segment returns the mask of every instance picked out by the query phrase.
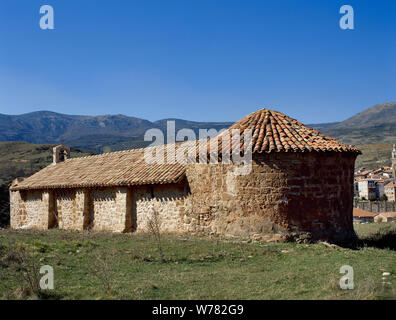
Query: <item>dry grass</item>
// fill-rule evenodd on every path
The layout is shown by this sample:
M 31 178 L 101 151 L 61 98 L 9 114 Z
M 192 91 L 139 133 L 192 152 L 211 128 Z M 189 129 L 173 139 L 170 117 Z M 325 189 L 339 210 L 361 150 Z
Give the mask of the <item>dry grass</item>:
M 151 213 L 151 215 L 148 220 L 148 228 L 149 232 L 154 238 L 156 242 L 160 258 L 160 261 L 163 262 L 165 261 L 164 258 L 162 246 L 161 235 L 161 219 L 159 214 L 157 210 L 154 208 Z
M 0 230 L 0 298 L 23 298 L 14 294 L 21 284 L 6 258 L 5 252 L 16 242 L 23 242 L 27 248 L 36 254 L 39 263 L 54 266 L 55 288 L 51 296 L 66 299 L 328 299 L 395 299 L 396 269 L 396 251 L 367 246 L 355 250 L 336 246 L 330 247 L 320 244 L 273 243 L 273 244 L 222 239 L 211 239 L 184 235 L 180 236 L 161 234 L 162 258 L 158 255 L 158 243 L 151 234 L 120 234 L 50 230 L 48 232 Z M 343 290 L 339 289 L 340 269 L 341 265 L 349 265 L 354 268 L 355 278 L 355 290 Z M 366 225 L 358 226 L 357 232 L 363 239 L 379 233 L 385 225 Z M 383 279 L 383 272 L 391 273 Z

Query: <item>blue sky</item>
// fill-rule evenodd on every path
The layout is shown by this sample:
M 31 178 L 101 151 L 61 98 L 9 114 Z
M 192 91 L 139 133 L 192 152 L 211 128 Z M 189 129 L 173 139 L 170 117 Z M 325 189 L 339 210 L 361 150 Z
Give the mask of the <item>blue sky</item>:
M 396 50 L 396 1 L 360 1 L 238 0 L 147 0 L 141 1 L 111 0 L 0 0 L 0 113 L 15 114 L 41 110 L 48 110 L 71 114 L 123 114 L 154 120 L 171 117 L 202 121 L 234 121 L 262 107 L 271 107 L 307 123 L 333 122 L 343 120 L 377 103 L 396 101 L 396 63 L 394 58 Z M 55 30 L 40 30 L 39 25 L 39 7 L 45 4 L 53 5 L 55 13 Z M 339 9 L 344 4 L 352 5 L 355 12 L 355 30 L 340 30 L 339 25 Z

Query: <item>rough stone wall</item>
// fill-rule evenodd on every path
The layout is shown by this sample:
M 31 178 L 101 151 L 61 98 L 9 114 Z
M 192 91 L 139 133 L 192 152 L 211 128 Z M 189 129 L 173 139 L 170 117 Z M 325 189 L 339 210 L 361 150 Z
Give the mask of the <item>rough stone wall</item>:
M 148 231 L 148 222 L 154 218 L 153 214 L 155 210 L 158 214 L 160 227 L 161 232 L 171 233 L 184 232 L 182 218 L 185 212 L 185 201 L 188 195 L 188 191 L 185 184 L 179 184 L 135 187 L 133 190 L 133 200 L 134 204 L 133 209 L 133 215 L 136 220 L 136 231 L 140 232 L 144 232 Z
M 58 227 L 61 229 L 73 229 L 77 223 L 76 210 L 76 201 L 75 190 L 71 189 L 62 189 L 56 191 L 55 195 L 56 207 L 56 215 L 58 219 Z
M 91 228 L 94 230 L 104 230 L 118 232 L 126 232 L 132 229 L 131 209 L 132 205 L 130 200 L 130 189 L 125 187 L 118 188 L 108 188 L 94 189 L 90 191 L 91 196 L 90 199 L 91 203 L 90 207 L 91 211 Z
M 319 239 L 342 240 L 353 236 L 352 212 L 353 202 L 353 176 L 355 155 L 335 153 L 276 153 L 259 156 L 254 155 L 251 174 L 245 176 L 232 174 L 236 166 L 223 164 L 202 165 L 202 164 L 189 165 L 187 169 L 187 179 L 192 192 L 186 204 L 187 209 L 183 220 L 187 231 L 247 237 L 254 235 L 267 236 L 273 234 L 285 239 L 304 235 Z
M 44 205 L 43 200 L 43 196 L 44 194 L 40 191 L 33 191 L 35 192 L 30 192 L 23 194 L 23 199 L 25 203 L 26 219 L 30 228 L 45 228 L 43 221 L 47 212 Z
M 76 192 L 76 214 L 79 218 L 78 226 L 77 227 L 78 230 L 84 230 L 89 228 L 91 223 L 90 208 L 91 203 L 90 198 L 90 190 L 88 189 L 77 189 Z
M 52 211 L 53 213 L 52 196 L 48 191 L 36 190 L 34 191 L 11 191 L 10 195 L 11 207 L 11 227 L 16 228 L 43 229 L 47 229 L 50 222 Z
M 132 230 L 132 212 L 131 191 L 127 188 L 104 188 L 100 189 L 61 189 L 48 191 L 44 190 L 10 191 L 11 207 L 11 228 L 45 229 L 57 227 L 61 229 L 74 230 L 81 230 L 91 228 L 94 230 L 105 230 L 119 232 L 124 232 Z
M 22 201 L 21 192 L 19 191 L 10 191 L 10 227 L 13 229 L 19 228 L 27 224 L 26 215 L 25 204 L 23 200 Z
M 73 230 L 82 230 L 87 228 L 89 223 L 89 215 L 87 199 L 89 195 L 88 190 L 78 189 L 60 189 L 55 192 L 55 215 L 57 218 L 58 226 L 60 229 Z M 55 227 L 56 225 L 52 226 Z

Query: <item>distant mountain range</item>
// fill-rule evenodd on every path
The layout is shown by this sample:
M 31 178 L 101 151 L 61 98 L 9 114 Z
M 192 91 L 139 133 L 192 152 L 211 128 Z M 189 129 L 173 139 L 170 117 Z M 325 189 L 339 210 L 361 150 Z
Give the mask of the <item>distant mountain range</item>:
M 120 115 L 87 116 L 69 115 L 46 111 L 38 111 L 20 115 L 8 115 L 0 114 L 0 141 L 25 141 L 31 143 L 48 144 L 61 143 L 72 147 L 95 152 L 112 151 L 147 146 L 150 142 L 143 141 L 143 136 L 147 129 L 156 128 L 166 131 L 166 120 L 175 120 L 177 130 L 183 128 L 193 129 L 198 136 L 198 129 L 207 129 L 212 128 L 219 130 L 230 127 L 231 122 L 197 122 L 178 119 L 165 119 L 153 122 L 139 118 Z M 308 125 L 347 144 L 361 145 L 363 144 L 396 143 L 396 102 L 391 102 L 376 105 L 342 122 L 317 124 Z
M 396 143 L 396 102 L 390 102 L 388 103 L 378 104 L 361 112 L 354 116 L 341 122 L 320 124 L 313 124 L 311 126 L 325 134 L 335 138 L 346 144 L 360 145 L 375 144 L 392 144 Z
M 338 129 L 361 128 L 374 127 L 379 125 L 392 124 L 396 124 L 396 102 L 390 102 L 388 103 L 378 104 L 363 111 L 350 118 L 346 119 L 345 121 L 339 122 L 316 124 L 311 124 L 311 126 L 320 129 Z
M 188 128 L 193 130 L 197 135 L 199 129 L 208 129 L 212 128 L 219 130 L 230 127 L 231 122 L 197 122 L 178 119 L 165 119 L 153 122 L 139 118 L 120 115 L 87 116 L 69 115 L 46 111 L 38 111 L 20 115 L 8 115 L 0 114 L 0 141 L 23 141 L 31 143 L 44 144 L 61 143 L 73 147 L 96 152 L 102 152 L 104 147 L 113 151 L 123 149 L 144 146 L 150 143 L 143 140 L 144 133 L 149 129 L 156 128 L 160 129 L 166 132 L 166 124 L 167 120 L 175 120 L 176 130 L 183 128 Z

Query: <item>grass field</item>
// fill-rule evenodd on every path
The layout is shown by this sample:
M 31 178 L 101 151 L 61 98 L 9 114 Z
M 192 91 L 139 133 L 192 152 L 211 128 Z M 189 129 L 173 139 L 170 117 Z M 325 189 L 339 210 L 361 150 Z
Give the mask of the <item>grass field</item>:
M 45 232 L 0 230 L 0 299 L 32 299 L 39 298 L 62 299 L 396 299 L 396 251 L 384 248 L 389 240 L 395 246 L 396 224 L 366 224 L 355 227 L 363 247 L 354 250 L 325 244 L 265 243 L 169 235 L 162 235 L 164 261 L 161 262 L 155 239 L 148 234 L 119 234 L 50 230 Z M 29 259 L 25 256 L 25 265 L 18 264 L 15 258 L 18 248 L 25 248 L 38 266 L 49 265 L 54 268 L 55 289 L 37 296 L 27 289 L 27 283 L 20 280 L 21 268 L 25 268 L 25 274 L 31 271 Z M 341 290 L 339 286 L 341 265 L 351 265 L 354 269 L 355 290 Z M 390 272 L 389 276 L 383 277 L 383 272 Z

